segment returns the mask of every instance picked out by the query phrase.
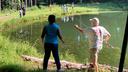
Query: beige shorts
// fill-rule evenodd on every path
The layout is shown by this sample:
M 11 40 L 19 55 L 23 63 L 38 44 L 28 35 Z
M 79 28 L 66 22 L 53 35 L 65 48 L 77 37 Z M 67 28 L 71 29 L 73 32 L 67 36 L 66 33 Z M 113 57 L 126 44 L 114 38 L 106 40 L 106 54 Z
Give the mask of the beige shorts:
M 94 59 L 96 55 L 97 57 L 100 50 L 96 48 L 91 48 L 90 51 L 90 59 Z

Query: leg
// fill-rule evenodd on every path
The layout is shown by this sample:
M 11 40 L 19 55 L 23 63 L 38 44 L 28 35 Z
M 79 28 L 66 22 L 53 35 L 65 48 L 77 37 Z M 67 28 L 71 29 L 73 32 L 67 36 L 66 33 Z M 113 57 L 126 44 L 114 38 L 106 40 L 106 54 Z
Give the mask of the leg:
M 90 58 L 89 59 L 91 65 L 93 62 L 93 57 L 92 50 L 91 48 L 89 54 L 90 52 Z
M 95 68 L 96 70 L 96 72 L 98 72 L 98 49 L 94 48 L 92 48 L 91 51 L 91 62 Z
M 61 68 L 60 60 L 59 59 L 58 48 L 58 44 L 54 44 L 52 50 L 53 55 L 57 68 L 57 70 L 60 70 Z
M 99 55 L 95 54 L 95 58 L 94 59 L 93 64 L 95 67 L 96 68 L 96 72 L 98 72 L 98 62 L 97 62 L 98 60 L 98 56 Z
M 46 43 L 44 45 L 45 53 L 43 63 L 43 70 L 47 70 L 48 61 L 50 56 L 51 50 L 50 45 Z

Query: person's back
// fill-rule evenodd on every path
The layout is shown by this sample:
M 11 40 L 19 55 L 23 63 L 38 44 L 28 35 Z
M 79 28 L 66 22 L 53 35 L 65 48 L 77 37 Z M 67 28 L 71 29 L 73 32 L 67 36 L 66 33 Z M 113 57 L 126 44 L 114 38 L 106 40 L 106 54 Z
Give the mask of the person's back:
M 59 30 L 59 25 L 58 25 L 55 23 L 51 24 L 49 24 L 45 26 L 46 30 L 45 43 L 50 43 L 57 44 L 58 43 L 57 32 L 58 28 Z

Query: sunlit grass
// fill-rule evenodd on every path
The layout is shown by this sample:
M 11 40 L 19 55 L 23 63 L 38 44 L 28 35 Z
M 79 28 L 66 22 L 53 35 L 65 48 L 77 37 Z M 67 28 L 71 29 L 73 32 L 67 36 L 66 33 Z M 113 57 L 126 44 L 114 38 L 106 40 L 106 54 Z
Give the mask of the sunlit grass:
M 112 3 L 93 3 L 91 4 L 79 4 L 75 5 L 73 9 L 72 8 L 70 4 L 68 6 L 68 11 L 67 15 L 69 15 L 73 13 L 74 14 L 96 14 L 100 12 L 104 12 L 105 10 L 105 12 L 110 11 L 122 11 L 124 7 L 126 10 L 128 6 L 126 5 L 128 4 L 122 4 L 119 6 L 118 4 Z M 52 6 L 51 8 L 47 6 L 41 6 L 40 10 L 37 6 L 36 8 L 36 6 L 29 8 L 26 9 L 26 14 L 27 18 L 29 16 L 31 17 L 43 15 L 45 16 L 51 14 L 53 14 L 62 15 L 63 13 L 61 9 L 61 6 L 57 5 L 52 5 Z M 6 9 L 4 11 L 0 12 L 0 16 L 6 16 L 9 18 L 0 19 L 0 23 L 13 18 L 20 18 L 19 13 L 19 11 Z

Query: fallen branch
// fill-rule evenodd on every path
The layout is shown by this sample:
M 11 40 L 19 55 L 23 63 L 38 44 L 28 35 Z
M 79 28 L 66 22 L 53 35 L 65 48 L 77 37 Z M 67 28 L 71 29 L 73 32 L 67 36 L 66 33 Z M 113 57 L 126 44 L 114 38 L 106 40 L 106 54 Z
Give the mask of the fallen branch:
M 86 69 L 90 70 L 91 69 L 89 64 L 87 64 L 75 63 L 63 60 L 59 61 L 61 62 L 61 65 L 63 69 Z M 20 56 L 22 57 L 24 61 L 29 61 L 34 62 L 40 64 L 44 63 L 43 62 L 43 59 L 42 59 L 35 57 L 24 55 Z M 99 68 L 104 69 L 110 70 L 111 72 L 111 70 L 115 72 L 119 71 L 118 70 L 118 67 L 113 67 L 109 65 L 107 65 L 103 64 L 105 65 L 99 64 Z M 54 60 L 49 60 L 48 65 L 49 66 L 51 67 L 55 65 L 55 64 Z M 128 69 L 124 69 L 124 71 L 122 72 L 128 72 Z M 93 69 L 90 71 L 93 72 L 92 70 L 95 70 Z
M 62 60 L 60 61 L 61 63 L 62 68 L 69 69 L 84 69 L 89 68 L 89 65 L 82 64 L 78 63 L 69 62 L 69 61 Z M 35 57 L 24 55 L 20 56 L 22 57 L 24 61 L 29 61 L 41 64 L 43 61 L 43 60 Z M 49 65 L 53 66 L 51 65 L 55 64 L 54 60 L 49 60 L 48 65 L 51 66 Z

